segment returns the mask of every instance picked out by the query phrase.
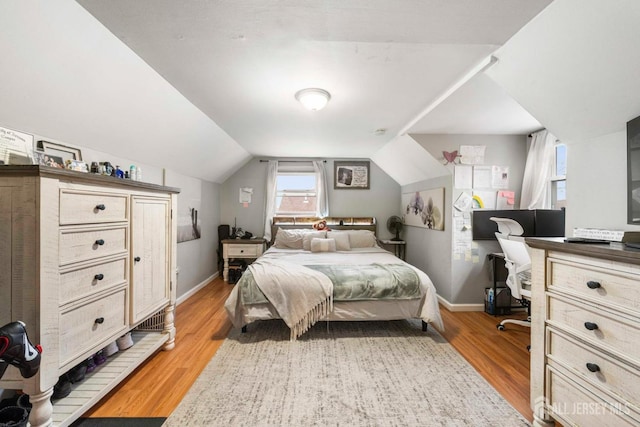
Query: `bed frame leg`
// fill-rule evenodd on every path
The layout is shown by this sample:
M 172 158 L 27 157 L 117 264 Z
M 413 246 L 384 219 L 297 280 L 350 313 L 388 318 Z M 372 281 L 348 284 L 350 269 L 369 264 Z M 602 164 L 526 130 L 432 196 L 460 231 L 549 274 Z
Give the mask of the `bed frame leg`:
M 246 325 L 242 327 L 241 330 L 242 333 L 246 333 L 247 331 L 247 327 Z
M 422 321 L 422 331 L 425 332 L 427 331 L 428 327 L 428 323 L 424 321 Z

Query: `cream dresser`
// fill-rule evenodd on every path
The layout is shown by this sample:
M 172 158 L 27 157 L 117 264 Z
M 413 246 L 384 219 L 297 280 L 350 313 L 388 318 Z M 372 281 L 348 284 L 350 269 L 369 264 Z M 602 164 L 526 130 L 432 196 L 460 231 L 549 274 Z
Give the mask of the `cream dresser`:
M 534 426 L 553 426 L 555 419 L 565 426 L 596 427 L 615 427 L 640 426 L 640 251 L 625 249 L 622 244 L 587 244 L 565 243 L 560 239 L 542 239 L 526 238 L 532 258 L 531 397 L 531 403 L 534 414 Z
M 16 368 L 10 367 L 0 382 L 0 388 L 22 390 L 29 394 L 33 408 L 30 415 L 31 426 L 69 425 L 157 350 L 174 348 L 174 328 L 176 232 L 172 212 L 176 210 L 177 189 L 150 184 L 40 166 L 0 166 L 0 325 L 19 319 L 25 322 L 31 340 L 43 347 L 40 371 L 34 378 L 23 379 Z M 50 397 L 59 376 L 132 329 L 134 346 L 111 357 L 106 364 L 77 384 L 70 395 L 51 404 Z M 135 326 L 153 319 L 161 319 L 159 327 L 142 329 Z

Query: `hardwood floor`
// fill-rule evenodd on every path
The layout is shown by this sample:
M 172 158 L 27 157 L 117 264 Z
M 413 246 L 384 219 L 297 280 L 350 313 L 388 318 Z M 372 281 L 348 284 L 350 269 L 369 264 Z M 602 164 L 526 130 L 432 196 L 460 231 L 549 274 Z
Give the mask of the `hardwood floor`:
M 224 310 L 224 303 L 232 287 L 217 278 L 178 307 L 176 311 L 176 324 L 177 332 L 175 349 L 167 352 L 161 351 L 140 367 L 119 386 L 83 416 L 88 417 L 168 417 L 178 404 L 224 340 L 231 327 Z M 529 328 L 509 324 L 506 331 L 499 332 L 495 326 L 503 317 L 494 317 L 482 312 L 451 312 L 441 307 L 442 315 L 446 330 L 442 334 L 484 378 L 500 392 L 510 404 L 531 421 L 532 417 L 529 407 L 529 354 L 526 347 L 529 343 Z

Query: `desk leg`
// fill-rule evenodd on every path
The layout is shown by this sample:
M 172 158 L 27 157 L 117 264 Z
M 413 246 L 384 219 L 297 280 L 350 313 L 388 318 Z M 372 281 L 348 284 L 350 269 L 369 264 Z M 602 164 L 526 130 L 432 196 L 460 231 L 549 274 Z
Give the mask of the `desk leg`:
M 228 282 L 229 262 L 229 260 L 228 258 L 224 258 L 224 259 L 223 278 L 225 282 L 229 283 Z

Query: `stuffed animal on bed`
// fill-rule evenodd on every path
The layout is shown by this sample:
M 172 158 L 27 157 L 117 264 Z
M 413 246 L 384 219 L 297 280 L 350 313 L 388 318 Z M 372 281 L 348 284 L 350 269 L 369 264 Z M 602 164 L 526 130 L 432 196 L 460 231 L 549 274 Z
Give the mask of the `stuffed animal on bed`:
M 328 231 L 330 230 L 327 226 L 326 220 L 321 220 L 313 224 L 313 228 L 318 231 Z

